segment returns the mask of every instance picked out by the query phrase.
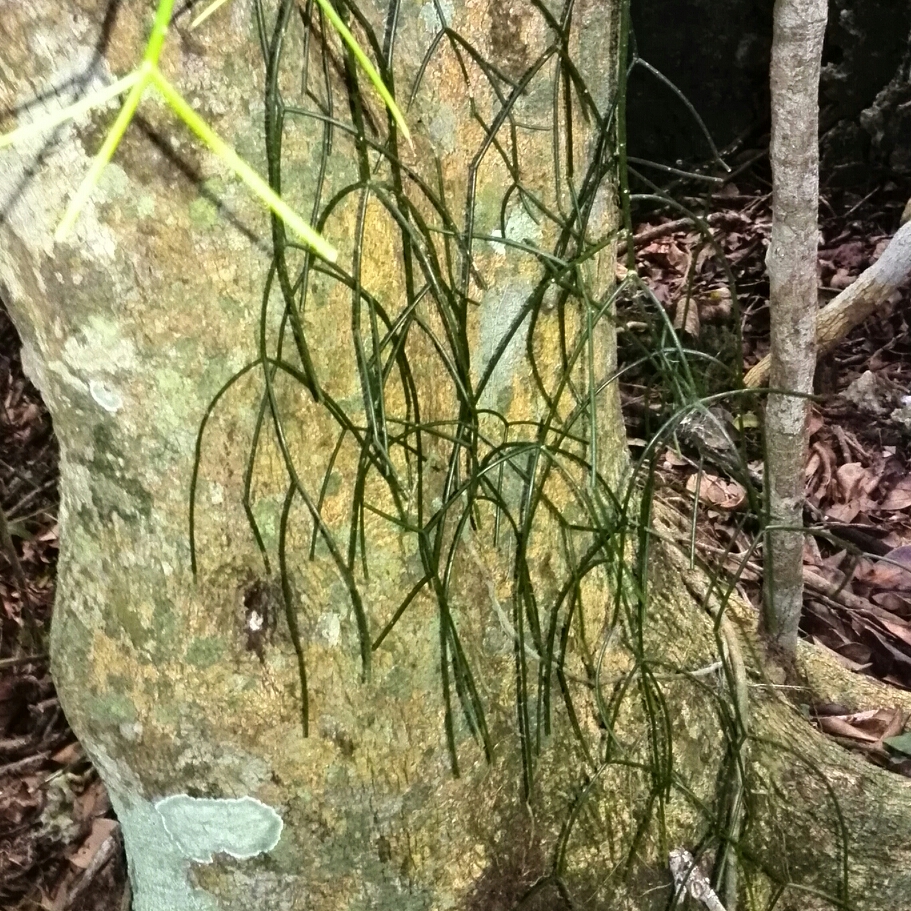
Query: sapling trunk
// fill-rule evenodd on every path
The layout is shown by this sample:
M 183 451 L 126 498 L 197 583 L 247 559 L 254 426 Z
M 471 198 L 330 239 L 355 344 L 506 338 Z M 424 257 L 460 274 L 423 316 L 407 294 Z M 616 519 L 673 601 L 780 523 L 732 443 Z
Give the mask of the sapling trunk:
M 818 160 L 818 88 L 827 10 L 826 0 L 779 0 L 775 3 L 771 77 L 772 111 L 771 158 L 773 177 L 773 227 L 767 262 L 770 279 L 771 336 L 771 388 L 766 411 L 766 444 L 768 524 L 765 558 L 764 626 L 773 643 L 787 661 L 794 657 L 803 595 L 802 565 L 803 545 L 802 515 L 807 438 L 808 396 L 811 392 L 816 360 Z

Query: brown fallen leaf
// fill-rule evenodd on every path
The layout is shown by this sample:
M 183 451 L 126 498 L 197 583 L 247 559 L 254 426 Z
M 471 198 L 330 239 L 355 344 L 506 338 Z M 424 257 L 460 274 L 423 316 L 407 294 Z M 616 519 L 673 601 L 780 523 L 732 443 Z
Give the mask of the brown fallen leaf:
M 104 816 L 111 808 L 110 800 L 102 782 L 96 778 L 76 799 L 74 805 L 74 814 L 76 819 L 80 821 L 88 820 L 90 818 Z
M 867 480 L 867 469 L 859 462 L 850 462 L 840 465 L 836 470 L 836 477 L 843 502 L 849 501 L 862 492 Z
M 856 580 L 870 586 L 874 589 L 892 591 L 911 591 L 911 546 L 905 545 L 893 549 L 881 559 L 874 562 L 866 560 L 859 564 L 854 576 Z
M 873 760 L 880 764 L 887 764 L 890 755 L 885 746 L 885 741 L 898 735 L 903 731 L 906 720 L 906 714 L 898 708 L 886 709 L 881 708 L 859 712 L 837 715 L 819 712 L 814 713 L 814 718 L 820 730 L 836 739 L 846 747 L 863 751 Z
M 906 475 L 897 482 L 888 493 L 881 505 L 882 509 L 890 511 L 902 511 L 911 507 L 911 475 Z
M 52 760 L 60 765 L 64 766 L 69 765 L 82 758 L 84 755 L 81 745 L 75 740 L 51 755 Z
M 693 338 L 698 338 L 701 331 L 701 324 L 699 306 L 696 300 L 689 296 L 677 301 L 675 307 L 674 327 Z
M 119 824 L 116 820 L 105 818 L 94 818 L 92 828 L 89 834 L 75 853 L 70 859 L 71 864 L 83 870 L 88 868 L 98 852 L 107 840 L 118 828 Z
M 819 718 L 817 722 L 821 731 L 830 735 L 861 742 L 876 743 L 879 739 L 876 735 L 868 733 L 846 721 L 844 717 L 836 716 L 825 716 Z
M 686 482 L 686 489 L 692 493 L 696 493 L 697 479 L 699 488 L 698 495 L 699 499 L 709 505 L 720 509 L 729 510 L 738 509 L 746 500 L 746 489 L 736 482 L 724 479 L 714 475 L 704 473 L 700 475 L 691 475 Z

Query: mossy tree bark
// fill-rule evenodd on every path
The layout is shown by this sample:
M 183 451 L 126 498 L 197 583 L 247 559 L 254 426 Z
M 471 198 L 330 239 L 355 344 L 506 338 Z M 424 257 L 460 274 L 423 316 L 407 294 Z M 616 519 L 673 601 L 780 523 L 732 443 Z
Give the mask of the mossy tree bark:
M 640 531 L 646 516 L 622 495 L 630 478 L 616 393 L 611 322 L 614 123 L 619 15 L 617 3 L 369 2 L 348 10 L 349 21 L 409 105 L 414 148 L 390 135 L 385 116 L 318 15 L 305 4 L 235 2 L 197 34 L 174 27 L 162 67 L 216 128 L 341 247 L 338 269 L 310 261 L 155 101 L 147 102 L 78 224 L 74 242 L 53 245 L 54 226 L 109 120 L 98 112 L 2 158 L 0 281 L 24 340 L 24 358 L 53 415 L 61 449 L 61 558 L 52 645 L 56 680 L 70 721 L 105 779 L 122 824 L 139 911 L 375 908 L 666 907 L 672 896 L 666 852 L 684 846 L 711 861 L 735 832 L 744 905 L 765 908 L 778 883 L 789 883 L 779 907 L 826 907 L 801 885 L 839 895 L 841 834 L 825 778 L 834 782 L 848 834 L 848 901 L 860 908 L 900 907 L 911 890 L 911 822 L 907 786 L 821 740 L 762 680 L 747 613 L 741 623 L 743 665 L 675 549 Z M 0 103 L 26 119 L 135 65 L 154 4 L 0 2 Z M 808 663 L 823 696 L 861 699 L 839 673 Z M 747 813 L 732 826 L 733 784 L 743 779 Z M 719 679 L 685 674 L 720 660 L 729 673 Z M 187 518 L 194 476 L 195 573 Z M 751 721 L 733 708 L 748 681 Z

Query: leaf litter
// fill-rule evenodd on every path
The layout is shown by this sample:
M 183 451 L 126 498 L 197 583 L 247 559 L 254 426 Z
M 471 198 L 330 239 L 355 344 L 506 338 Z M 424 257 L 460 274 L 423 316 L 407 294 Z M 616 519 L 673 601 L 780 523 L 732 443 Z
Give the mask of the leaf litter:
M 907 691 L 911 687 L 911 292 L 907 284 L 818 364 L 806 470 L 805 600 L 800 633 L 849 668 Z M 768 284 L 764 261 L 772 224 L 768 197 L 729 186 L 710 200 L 711 243 L 686 220 L 650 215 L 635 230 L 637 268 L 677 332 L 680 344 L 707 357 L 735 351 L 748 367 L 768 353 Z M 761 489 L 761 448 L 754 430 L 761 406 L 751 405 L 734 418 L 745 433 L 732 432 L 737 458 L 677 433 L 657 463 L 659 491 L 685 515 L 699 515 L 693 538 L 709 559 L 727 555 L 728 570 L 744 560 L 759 529 L 743 520 L 751 502 L 746 488 L 751 482 Z M 858 204 L 849 191 L 832 191 L 827 211 L 849 211 L 848 217 L 824 216 L 821 221 L 818 267 L 820 305 L 851 284 L 885 249 L 905 201 L 899 188 L 887 184 Z M 911 732 L 904 732 L 909 719 L 887 704 L 858 713 L 823 711 L 824 707 L 807 706 L 809 718 L 825 733 L 891 771 L 911 776 Z M 654 377 L 634 368 L 621 379 L 621 396 L 630 436 L 638 449 L 673 411 Z M 640 343 L 627 347 L 627 354 L 646 351 L 658 335 L 648 336 L 648 321 L 633 307 L 619 307 L 622 367 L 625 335 Z M 760 608 L 761 546 L 744 566 L 739 588 Z M 731 388 L 730 376 L 722 382 L 704 370 L 702 395 Z M 722 251 L 737 279 L 737 309 L 716 247 Z
M 38 394 L 22 373 L 18 337 L 5 310 L 0 306 L 0 501 L 13 548 L 3 545 L 0 558 L 0 907 L 6 911 L 121 911 L 125 906 L 125 872 L 119 828 L 104 788 L 68 726 L 57 699 L 49 672 L 46 645 L 53 597 L 58 543 L 57 509 L 57 450 L 50 419 Z

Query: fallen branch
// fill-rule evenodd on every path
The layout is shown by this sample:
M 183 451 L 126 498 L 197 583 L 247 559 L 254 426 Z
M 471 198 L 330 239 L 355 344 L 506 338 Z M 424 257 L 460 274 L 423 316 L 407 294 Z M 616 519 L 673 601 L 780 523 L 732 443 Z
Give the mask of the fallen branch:
M 645 228 L 632 237 L 634 248 L 638 248 L 646 244 L 679 231 L 692 231 L 698 227 L 690 217 L 684 217 Z M 735 211 L 724 211 L 709 214 L 705 220 L 710 227 L 733 225 L 749 223 L 751 219 L 745 214 Z M 618 259 L 626 253 L 628 243 L 624 240 L 619 242 L 617 253 Z
M 858 596 L 849 590 L 844 584 L 839 585 L 823 578 L 806 566 L 803 571 L 803 577 L 806 588 L 810 589 L 851 610 L 875 613 L 876 605 L 864 598 Z
M 856 326 L 860 324 L 896 291 L 911 271 L 911 220 L 901 226 L 877 262 L 864 271 L 858 279 L 818 313 L 816 334 L 818 353 L 823 354 L 829 351 Z M 744 379 L 744 386 L 755 389 L 768 381 L 771 357 L 767 356 L 748 371 Z

